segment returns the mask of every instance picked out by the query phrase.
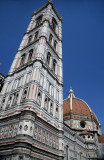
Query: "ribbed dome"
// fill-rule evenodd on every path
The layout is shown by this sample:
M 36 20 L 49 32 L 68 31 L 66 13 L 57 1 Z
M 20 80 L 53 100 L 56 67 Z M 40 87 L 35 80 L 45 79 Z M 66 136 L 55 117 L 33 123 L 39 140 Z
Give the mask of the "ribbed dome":
M 90 115 L 90 110 L 87 105 L 86 103 L 81 100 L 76 98 L 72 98 L 72 106 L 73 110 L 72 108 L 73 112 L 73 113 L 77 113 L 81 114 Z M 63 113 L 66 114 L 70 112 L 70 98 L 69 98 L 65 100 L 64 99 L 63 106 Z
M 91 110 L 87 104 L 87 102 L 86 104 L 83 100 L 76 98 L 72 98 L 72 113 L 83 115 L 86 115 L 91 116 L 91 113 L 93 115 L 94 119 L 96 119 L 98 121 L 96 116 L 95 115 Z M 69 114 L 71 110 L 70 103 L 70 98 L 66 99 L 63 101 L 63 115 L 68 115 Z

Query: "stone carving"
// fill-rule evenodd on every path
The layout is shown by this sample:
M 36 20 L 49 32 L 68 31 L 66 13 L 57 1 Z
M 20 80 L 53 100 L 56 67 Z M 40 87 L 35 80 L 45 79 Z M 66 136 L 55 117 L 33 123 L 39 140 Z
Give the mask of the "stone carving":
M 28 126 L 26 124 L 24 127 L 25 132 L 26 131 L 28 130 Z

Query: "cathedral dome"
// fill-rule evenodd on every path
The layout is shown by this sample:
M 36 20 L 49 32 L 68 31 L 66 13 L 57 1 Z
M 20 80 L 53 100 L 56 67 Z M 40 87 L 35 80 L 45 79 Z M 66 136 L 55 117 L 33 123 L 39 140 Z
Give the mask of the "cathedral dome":
M 93 118 L 97 121 L 98 121 L 97 118 L 90 108 L 87 103 L 86 104 L 83 100 L 76 98 L 72 98 L 72 112 L 76 114 L 84 115 L 91 116 L 89 117 L 93 116 Z M 70 113 L 71 111 L 71 109 L 70 98 L 66 99 L 63 101 L 63 114 L 66 115 Z
M 96 124 L 99 125 L 99 122 L 97 118 L 86 102 L 78 98 L 76 98 L 72 89 L 71 87 L 70 89 L 68 98 L 63 101 L 63 110 L 64 120 L 71 119 L 81 120 L 81 124 L 83 129 L 84 127 L 84 121 L 95 121 Z

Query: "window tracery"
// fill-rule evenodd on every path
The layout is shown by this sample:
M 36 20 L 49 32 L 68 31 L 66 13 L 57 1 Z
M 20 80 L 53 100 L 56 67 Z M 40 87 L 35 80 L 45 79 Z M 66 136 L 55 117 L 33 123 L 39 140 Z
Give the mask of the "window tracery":
M 32 40 L 32 36 L 31 34 L 28 38 L 28 44 L 30 44 Z
M 19 93 L 17 92 L 18 93 L 14 93 L 13 97 L 14 95 L 13 100 L 13 101 L 12 105 L 16 105 L 18 100 Z
M 47 57 L 47 63 L 49 67 L 50 65 L 50 60 L 51 56 L 50 52 L 48 52 Z
M 28 87 L 23 90 L 22 98 L 22 102 L 24 102 L 26 100 L 27 96 Z
M 10 95 L 7 103 L 6 109 L 10 108 L 12 100 L 13 95 Z
M 53 63 L 53 70 L 55 73 L 56 69 L 56 60 L 54 58 Z
M 57 41 L 55 39 L 54 44 L 54 49 L 57 50 Z
M 52 27 L 55 32 L 56 32 L 57 22 L 55 18 L 53 16 L 52 21 Z
M 37 27 L 41 24 L 43 15 L 39 15 L 41 16 L 37 17 L 36 22 L 36 27 Z
M 32 49 L 29 51 L 28 62 L 32 60 L 33 53 L 33 49 Z
M 50 34 L 49 38 L 49 42 L 52 46 L 52 42 L 53 38 L 52 34 Z
M 35 41 L 36 41 L 38 37 L 39 31 L 37 31 L 36 33 L 35 31 L 34 40 Z
M 24 53 L 21 57 L 20 66 L 24 64 L 25 62 L 26 54 Z
M 59 115 L 58 106 L 56 106 L 56 117 L 57 119 Z

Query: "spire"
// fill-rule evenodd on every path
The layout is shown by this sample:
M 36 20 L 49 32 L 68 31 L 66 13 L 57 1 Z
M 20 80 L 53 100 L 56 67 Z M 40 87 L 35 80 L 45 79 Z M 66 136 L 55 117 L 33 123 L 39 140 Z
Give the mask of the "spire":
M 48 0 L 48 2 L 53 3 L 53 1 L 52 0 Z
M 70 97 L 75 98 L 75 96 L 74 91 L 73 91 L 71 86 L 70 85 L 69 95 L 68 93 L 68 98 L 72 98 Z

